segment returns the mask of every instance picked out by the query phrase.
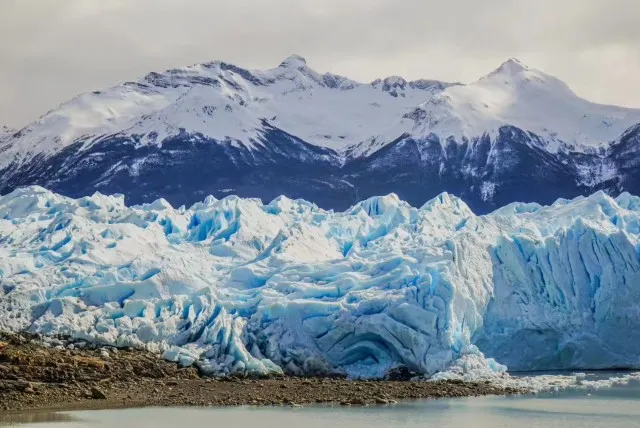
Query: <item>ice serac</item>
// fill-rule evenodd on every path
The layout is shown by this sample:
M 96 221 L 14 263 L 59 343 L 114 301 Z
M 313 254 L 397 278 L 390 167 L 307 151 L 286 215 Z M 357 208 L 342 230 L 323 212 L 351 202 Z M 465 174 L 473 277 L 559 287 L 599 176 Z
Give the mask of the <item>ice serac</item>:
M 161 352 L 164 358 L 220 375 L 234 373 L 346 374 L 356 377 L 380 377 L 398 365 L 429 375 L 449 370 L 471 376 L 513 369 L 538 369 L 640 367 L 640 332 L 638 238 L 640 231 L 640 199 L 627 193 L 614 200 L 603 193 L 550 205 L 512 204 L 486 216 L 476 216 L 462 200 L 444 193 L 416 209 L 393 194 L 367 199 L 342 212 L 326 211 L 309 202 L 280 197 L 265 205 L 256 199 L 210 197 L 188 208 L 175 208 L 162 199 L 146 205 L 126 206 L 121 195 L 69 199 L 38 187 L 28 187 L 0 198 L 0 328 L 47 334 L 62 334 L 102 344 L 143 347 Z
M 640 296 L 640 265 L 638 261 L 638 198 L 625 193 L 615 200 L 601 193 L 569 202 L 561 200 L 552 207 L 516 206 L 507 207 L 503 211 L 523 212 L 518 218 L 543 218 L 547 224 L 533 234 L 520 221 L 517 229 L 507 237 L 500 237 L 492 248 L 494 296 L 484 315 L 485 321 L 482 331 L 476 333 L 475 342 L 486 352 L 515 370 L 540 370 L 587 367 L 593 369 L 638 366 L 638 323 L 640 312 L 637 300 Z

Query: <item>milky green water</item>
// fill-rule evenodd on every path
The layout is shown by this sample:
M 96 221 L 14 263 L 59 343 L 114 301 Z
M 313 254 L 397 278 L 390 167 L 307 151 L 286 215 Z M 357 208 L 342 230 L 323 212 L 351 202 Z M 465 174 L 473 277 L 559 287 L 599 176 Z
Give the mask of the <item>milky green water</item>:
M 35 413 L 0 417 L 0 424 L 42 428 L 52 427 L 59 428 L 147 427 L 160 428 L 215 427 L 250 428 L 323 428 L 334 427 L 357 428 L 424 427 L 459 428 L 542 427 L 549 428 L 640 427 L 640 383 L 589 392 L 585 391 L 572 391 L 527 397 L 492 397 L 419 401 L 389 406 L 351 407 L 256 408 L 186 409 L 158 408 L 49 414 Z

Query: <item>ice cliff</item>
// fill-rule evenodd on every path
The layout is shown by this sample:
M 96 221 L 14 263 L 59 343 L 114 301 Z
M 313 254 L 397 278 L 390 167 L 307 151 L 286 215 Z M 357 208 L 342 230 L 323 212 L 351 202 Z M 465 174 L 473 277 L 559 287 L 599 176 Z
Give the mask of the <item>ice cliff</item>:
M 220 200 L 211 197 L 188 208 L 174 208 L 162 199 L 147 205 L 126 207 L 123 197 L 99 195 L 73 200 L 37 187 L 27 187 L 0 198 L 0 328 L 46 334 L 61 334 L 103 344 L 144 347 L 162 352 L 164 357 L 214 374 L 287 372 L 293 374 L 347 373 L 352 376 L 378 377 L 399 364 L 428 375 L 450 369 L 466 372 L 511 370 L 640 367 L 640 284 L 638 246 L 640 230 L 640 199 L 625 193 L 615 200 L 602 193 L 544 206 L 533 204 L 511 204 L 489 215 L 477 216 L 459 199 L 445 193 L 416 209 L 392 195 L 368 199 L 343 212 L 325 211 L 308 202 L 281 197 L 264 206 L 260 200 L 230 197 Z

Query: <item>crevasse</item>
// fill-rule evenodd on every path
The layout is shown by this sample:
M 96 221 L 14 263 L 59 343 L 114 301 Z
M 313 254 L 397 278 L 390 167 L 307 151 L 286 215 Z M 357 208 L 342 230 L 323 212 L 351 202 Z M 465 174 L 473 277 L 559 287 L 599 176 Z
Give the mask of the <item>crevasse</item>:
M 61 334 L 102 344 L 143 347 L 161 352 L 164 358 L 199 367 L 203 372 L 220 375 L 234 373 L 347 374 L 354 377 L 381 377 L 391 368 L 402 365 L 428 376 L 453 368 L 470 372 L 498 372 L 506 370 L 640 367 L 640 284 L 638 254 L 640 199 L 625 193 L 615 200 L 602 193 L 544 207 L 536 204 L 512 204 L 486 216 L 477 216 L 460 200 L 445 193 L 416 209 L 392 195 L 365 200 L 344 212 L 325 211 L 308 202 L 281 197 L 264 206 L 260 200 L 230 197 L 220 200 L 211 197 L 191 207 L 174 209 L 163 199 L 147 205 L 126 207 L 123 196 L 94 195 L 74 201 L 38 187 L 27 187 L 0 198 L 0 328 L 46 334 Z

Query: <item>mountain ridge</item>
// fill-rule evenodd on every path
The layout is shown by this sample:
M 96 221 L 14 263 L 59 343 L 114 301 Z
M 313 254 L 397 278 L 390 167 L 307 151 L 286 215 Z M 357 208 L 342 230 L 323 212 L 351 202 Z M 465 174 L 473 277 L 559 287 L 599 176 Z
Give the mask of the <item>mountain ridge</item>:
M 312 135 L 286 121 L 282 123 L 277 121 L 278 114 L 293 114 L 280 106 L 262 109 L 258 106 L 255 112 L 237 112 L 251 102 L 257 104 L 272 101 L 274 97 L 283 96 L 286 102 L 293 102 L 285 96 L 297 92 L 325 88 L 347 91 L 364 88 L 378 89 L 396 98 L 406 98 L 409 89 L 430 93 L 415 95 L 407 102 L 387 110 L 385 115 L 401 121 L 414 110 L 444 105 L 446 111 L 436 110 L 437 117 L 426 123 L 421 123 L 423 136 L 434 128 L 434 122 L 459 120 L 466 123 L 454 125 L 459 129 L 436 129 L 437 133 L 446 133 L 445 137 L 454 136 L 457 140 L 482 136 L 484 131 L 496 131 L 500 126 L 511 125 L 527 128 L 542 127 L 522 125 L 508 117 L 486 117 L 472 127 L 468 124 L 471 117 L 487 104 L 485 99 L 492 95 L 482 84 L 504 78 L 517 79 L 524 74 L 530 75 L 523 80 L 530 84 L 547 80 L 554 84 L 554 91 L 560 88 L 593 108 L 613 109 L 607 118 L 609 128 L 613 125 L 616 129 L 598 134 L 592 144 L 606 145 L 631 126 L 640 123 L 640 110 L 592 103 L 579 97 L 558 79 L 528 67 L 516 59 L 509 59 L 492 72 L 469 84 L 452 83 L 423 79 L 409 81 L 399 76 L 390 76 L 364 83 L 329 73 L 321 74 L 308 67 L 305 58 L 292 54 L 277 67 L 265 70 L 249 70 L 219 61 L 150 73 L 137 81 L 123 83 L 104 90 L 82 94 L 52 110 L 20 131 L 22 135 L 37 132 L 44 122 L 49 122 L 49 129 L 42 129 L 44 136 L 55 134 L 63 145 L 88 135 L 97 136 L 126 131 L 152 132 L 136 126 L 135 122 L 127 119 L 139 119 L 167 108 L 173 108 L 175 116 L 181 113 L 180 108 L 203 108 L 204 120 L 215 110 L 235 108 L 234 116 L 238 117 L 235 130 L 225 127 L 213 120 L 209 129 L 197 129 L 203 134 L 215 139 L 230 137 L 250 146 L 253 135 L 248 128 L 259 128 L 261 120 L 276 117 L 274 125 L 313 144 L 334 149 L 355 152 L 353 148 L 375 138 L 393 140 L 413 128 L 395 129 L 394 120 L 387 119 L 384 127 L 348 137 L 344 135 L 332 136 L 314 129 L 316 135 Z M 219 105 L 204 105 L 203 97 L 211 98 L 211 93 L 193 94 L 193 88 L 215 86 L 227 97 Z M 277 85 L 284 80 L 290 80 L 294 84 L 275 89 L 273 94 L 251 94 L 248 89 Z M 362 108 L 362 104 L 379 105 L 388 99 L 372 98 L 365 93 L 354 107 Z M 181 87 L 189 89 L 162 99 L 162 92 L 153 89 L 175 89 Z M 469 104 L 477 112 L 451 111 L 461 106 L 452 104 L 460 97 L 458 104 Z M 171 124 L 172 132 L 167 132 L 167 136 L 177 135 L 179 126 Z M 477 88 L 485 93 L 468 95 L 470 88 Z M 497 109 L 504 108 L 505 99 L 495 102 Z M 311 105 L 315 110 L 328 109 L 326 105 Z M 543 129 L 524 129 L 541 135 Z M 110 92 L 113 99 L 100 100 L 93 98 L 108 97 Z M 497 94 L 506 99 L 513 94 Z M 574 141 L 564 141 L 575 149 Z M 464 127 L 473 128 L 470 132 L 464 132 Z M 300 116 L 309 120 L 309 114 Z M 308 98 L 305 103 L 315 103 Z M 37 141 L 34 150 L 39 151 Z M 167 118 L 156 118 L 160 122 Z
M 150 73 L 138 80 L 78 96 L 24 128 L 0 139 L 0 194 L 24 185 L 37 184 L 76 198 L 96 191 L 124 193 L 136 204 L 163 196 L 175 203 L 192 202 L 209 193 L 218 197 L 232 191 L 244 196 L 272 199 L 275 192 L 322 202 L 322 207 L 343 209 L 358 198 L 393 192 L 418 205 L 443 190 L 464 196 L 479 213 L 516 200 L 548 203 L 559 197 L 573 197 L 598 190 L 640 192 L 637 163 L 640 109 L 600 105 L 582 99 L 561 81 L 512 58 L 471 84 L 448 83 L 423 79 L 410 81 L 396 75 L 363 84 L 342 76 L 313 71 L 302 56 L 292 55 L 270 70 L 249 70 L 219 61 Z

